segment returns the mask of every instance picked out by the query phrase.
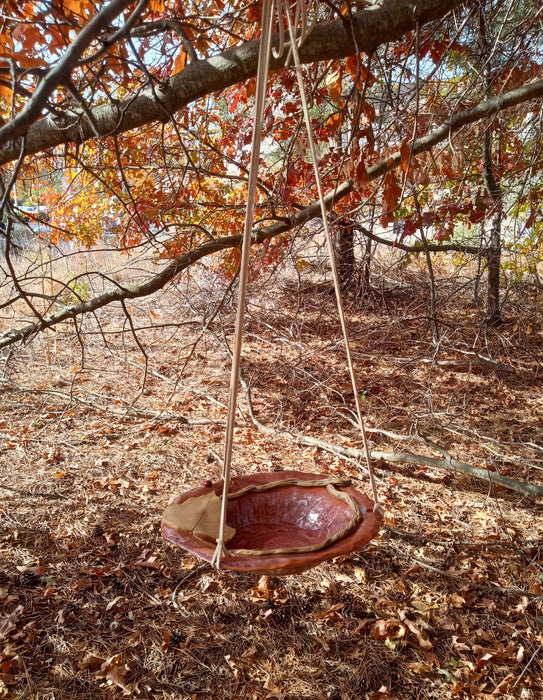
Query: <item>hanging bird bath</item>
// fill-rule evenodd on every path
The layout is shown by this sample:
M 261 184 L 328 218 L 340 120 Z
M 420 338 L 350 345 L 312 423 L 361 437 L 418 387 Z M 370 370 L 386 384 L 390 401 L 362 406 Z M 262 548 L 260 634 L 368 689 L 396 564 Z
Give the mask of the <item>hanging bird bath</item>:
M 227 520 L 229 539 L 225 541 L 227 552 L 221 559 L 221 568 L 265 574 L 282 575 L 298 573 L 335 557 L 348 554 L 363 547 L 377 534 L 381 523 L 381 514 L 374 511 L 374 503 L 365 495 L 346 485 L 347 481 L 316 474 L 293 471 L 285 471 L 238 476 L 231 479 L 227 509 Z M 181 494 L 165 511 L 162 521 L 163 538 L 211 563 L 215 551 L 223 481 L 211 485 L 203 486 Z
M 356 408 L 375 503 L 351 487 L 349 481 L 295 471 L 253 474 L 230 479 L 238 387 L 240 379 L 242 345 L 251 242 L 255 224 L 256 193 L 265 110 L 266 85 L 272 51 L 271 40 L 274 21 L 274 2 L 263 0 L 261 38 L 259 52 L 245 222 L 242 247 L 236 319 L 226 430 L 223 481 L 182 494 L 166 508 L 162 520 L 162 531 L 165 539 L 221 568 L 275 575 L 299 573 L 324 561 L 360 549 L 376 535 L 381 523 L 381 515 L 361 408 L 357 380 L 350 348 L 333 243 L 319 169 L 298 49 L 311 30 L 307 23 L 305 0 L 297 0 L 295 17 L 291 17 L 290 6 L 278 10 L 279 27 L 283 27 L 283 9 L 286 16 L 290 39 L 289 55 L 294 59 L 329 255 Z M 295 27 L 300 17 L 303 30 L 297 34 Z M 279 54 L 285 48 L 281 33 Z

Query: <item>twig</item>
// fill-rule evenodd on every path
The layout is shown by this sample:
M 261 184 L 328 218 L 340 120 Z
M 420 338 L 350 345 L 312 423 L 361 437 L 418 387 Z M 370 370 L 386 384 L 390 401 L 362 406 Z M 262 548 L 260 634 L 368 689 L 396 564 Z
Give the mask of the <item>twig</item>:
M 517 549 L 522 546 L 543 545 L 543 538 L 538 538 L 522 540 L 477 541 L 457 540 L 437 540 L 421 533 L 405 531 L 389 526 L 384 526 L 383 531 L 388 532 L 406 541 L 413 540 L 419 543 L 430 543 L 441 546 L 482 547 L 489 547 L 493 548 L 506 547 Z
M 515 682 L 512 687 L 515 688 L 520 681 L 531 664 L 535 657 L 538 653 L 543 647 L 543 643 L 536 648 L 536 649 L 525 666 Z
M 175 588 L 172 593 L 172 603 L 175 608 L 179 611 L 179 606 L 176 601 L 177 595 L 181 586 L 186 582 L 202 571 L 204 569 L 209 566 L 207 562 L 194 568 L 185 575 L 177 584 Z

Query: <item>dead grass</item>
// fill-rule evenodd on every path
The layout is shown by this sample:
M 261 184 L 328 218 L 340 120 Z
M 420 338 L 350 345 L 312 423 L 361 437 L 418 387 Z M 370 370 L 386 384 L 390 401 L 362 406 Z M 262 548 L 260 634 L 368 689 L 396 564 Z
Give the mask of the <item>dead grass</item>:
M 129 697 L 156 698 L 415 699 L 541 697 L 543 666 L 543 528 L 540 503 L 457 475 L 409 466 L 377 464 L 387 526 L 365 550 L 297 576 L 265 579 L 227 571 L 218 573 L 160 539 L 160 513 L 177 493 L 221 474 L 212 452 L 222 453 L 229 362 L 219 339 L 234 323 L 227 303 L 197 346 L 202 310 L 208 313 L 222 290 L 204 271 L 199 278 L 128 307 L 148 358 L 142 355 L 118 307 L 82 322 L 78 339 L 68 325 L 4 356 L 4 382 L 0 387 L 0 698 L 71 699 Z M 541 297 L 527 293 L 509 298 L 500 330 L 487 332 L 466 290 L 442 281 L 442 344 L 437 358 L 431 345 L 424 278 L 413 273 L 393 288 L 386 281 L 350 306 L 351 328 L 369 426 L 405 435 L 400 442 L 372 432 L 375 448 L 421 450 L 408 436 L 417 430 L 441 442 L 457 457 L 520 479 L 543 482 L 541 362 L 543 341 Z M 299 292 L 290 285 L 256 289 L 251 298 L 244 366 L 259 419 L 271 426 L 303 432 L 334 442 L 357 445 L 358 436 L 346 418 L 353 403 L 328 284 L 303 281 Z M 237 433 L 235 469 L 240 472 L 298 469 L 351 476 L 361 489 L 368 488 L 363 468 L 286 439 L 263 435 L 251 427 L 242 401 L 243 422 Z M 508 372 L 473 366 L 439 367 L 432 359 L 457 360 L 474 347 L 515 370 Z

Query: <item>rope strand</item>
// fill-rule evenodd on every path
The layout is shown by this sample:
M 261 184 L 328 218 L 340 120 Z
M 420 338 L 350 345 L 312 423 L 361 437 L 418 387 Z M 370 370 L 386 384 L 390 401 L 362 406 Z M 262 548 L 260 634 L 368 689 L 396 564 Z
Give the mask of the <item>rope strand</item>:
M 272 26 L 273 4 L 272 0 L 264 0 L 262 12 L 262 34 L 259 55 L 256 94 L 248 187 L 247 202 L 242 249 L 242 256 L 240 268 L 240 283 L 238 295 L 233 356 L 230 383 L 223 472 L 224 483 L 221 510 L 219 535 L 215 552 L 211 564 L 219 570 L 221 557 L 227 553 L 224 542 L 224 531 L 226 520 L 226 511 L 230 479 L 233 439 L 239 380 L 239 374 L 244 325 L 245 308 L 251 239 L 254 217 L 256 190 L 264 114 L 267 79 L 269 67 Z
M 257 181 L 265 103 L 267 79 L 271 52 L 278 59 L 283 53 L 286 44 L 282 19 L 286 14 L 289 34 L 289 51 L 285 63 L 289 63 L 291 55 L 294 59 L 295 67 L 317 187 L 330 262 L 333 275 L 335 293 L 355 401 L 356 411 L 362 439 L 376 511 L 382 512 L 379 501 L 358 391 L 358 384 L 352 356 L 331 233 L 329 226 L 314 139 L 305 92 L 298 50 L 316 22 L 320 3 L 316 0 L 314 16 L 308 27 L 305 0 L 297 0 L 295 17 L 293 21 L 287 2 L 283 0 L 264 0 L 262 12 L 262 34 L 259 53 L 256 94 L 248 187 L 247 203 L 240 269 L 240 284 L 237 303 L 236 326 L 230 383 L 223 472 L 224 481 L 220 517 L 219 535 L 211 564 L 220 570 L 221 557 L 228 554 L 224 541 L 224 533 L 230 481 L 233 441 L 243 334 L 251 239 L 254 217 Z M 278 14 L 279 39 L 279 50 L 271 49 L 271 39 L 275 6 Z M 301 32 L 297 38 L 295 28 L 301 18 L 302 23 Z
M 361 407 L 356 373 L 352 359 L 352 354 L 346 322 L 337 266 L 324 198 L 324 194 L 319 169 L 314 137 L 309 114 L 298 50 L 299 43 L 296 39 L 291 15 L 287 7 L 286 13 L 290 40 L 290 49 L 294 58 L 295 68 L 301 99 L 309 145 L 321 209 L 322 218 L 333 277 L 336 300 L 344 341 L 347 360 L 355 402 L 356 412 L 362 439 L 363 445 L 375 507 L 376 511 L 382 511 L 379 501 L 375 479 Z M 305 0 L 298 0 L 299 3 Z

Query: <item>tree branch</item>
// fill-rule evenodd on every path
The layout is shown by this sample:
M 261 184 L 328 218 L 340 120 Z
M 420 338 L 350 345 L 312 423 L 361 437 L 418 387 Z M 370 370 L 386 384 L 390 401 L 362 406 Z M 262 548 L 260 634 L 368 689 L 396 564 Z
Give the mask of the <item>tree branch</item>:
M 408 245 L 401 242 L 397 242 L 385 239 L 373 233 L 360 224 L 356 224 L 355 229 L 360 231 L 366 237 L 379 244 L 399 249 L 409 253 L 423 253 L 425 249 L 422 244 Z M 432 244 L 428 243 L 426 249 L 431 252 L 459 252 L 476 255 L 481 251 L 478 247 L 452 243 L 440 244 Z
M 395 463 L 403 463 L 426 466 L 438 469 L 459 472 L 524 494 L 535 498 L 543 495 L 543 486 L 520 481 L 461 461 L 455 458 L 443 447 L 422 436 L 418 436 L 420 441 L 441 452 L 442 458 L 431 457 L 407 452 L 400 453 L 371 450 L 370 454 L 371 460 Z M 336 455 L 341 456 L 361 462 L 365 459 L 365 453 L 361 450 L 325 441 L 314 437 L 288 431 L 278 430 L 269 427 L 259 421 L 254 411 L 250 389 L 240 371 L 240 381 L 245 391 L 251 423 L 262 433 L 284 436 L 301 444 L 323 449 Z
M 21 151 L 21 138 L 29 129 L 32 122 L 39 117 L 48 98 L 58 85 L 63 84 L 68 80 L 74 66 L 78 59 L 104 28 L 110 25 L 123 10 L 130 4 L 131 0 L 115 0 L 89 21 L 66 51 L 58 64 L 49 70 L 21 111 L 12 119 L 0 129 L 0 144 L 5 144 L 4 148 L 12 151 L 14 147 Z M 49 120 L 44 119 L 37 123 L 50 124 Z M 93 129 L 91 124 L 90 134 L 93 135 Z
M 254 77 L 257 71 L 259 40 L 246 43 L 205 60 L 191 61 L 184 70 L 174 75 L 158 89 L 154 87 L 116 104 L 103 104 L 93 108 L 94 120 L 99 127 L 101 136 L 121 133 L 155 121 L 161 121 L 198 99 Z M 363 51 L 371 54 L 380 44 L 396 40 L 414 27 L 417 20 L 422 24 L 438 19 L 462 4 L 464 0 L 384 0 L 381 4 L 370 7 L 353 15 L 352 27 L 339 20 L 317 24 L 309 35 L 300 51 L 300 60 L 305 63 L 344 57 Z M 83 32 L 90 30 L 94 18 L 67 51 L 58 67 L 50 72 L 30 102 L 14 120 L 0 130 L 0 136 L 4 143 L 0 151 L 0 165 L 9 162 L 17 157 L 20 147 L 16 138 L 26 131 L 26 154 L 32 154 L 65 143 L 73 142 L 80 143 L 96 136 L 91 124 L 85 123 L 55 125 L 47 118 L 29 124 L 37 117 L 53 87 L 67 78 L 83 47 L 89 44 Z M 284 67 L 284 58 L 271 58 L 270 70 Z M 128 0 L 118 0 L 110 6 L 123 7 L 128 4 Z M 280 41 L 276 35 L 274 46 Z M 15 139 L 6 144 L 5 139 Z
M 202 258 L 227 249 L 241 246 L 241 234 L 218 239 L 202 245 L 168 264 L 163 270 L 150 280 L 139 285 L 122 286 L 104 293 L 84 302 L 66 307 L 53 314 L 20 329 L 11 329 L 0 336 L 0 349 L 19 341 L 24 341 L 34 334 L 85 313 L 95 311 L 113 302 L 133 298 L 145 297 L 157 291 L 179 274 Z M 417 154 L 429 149 L 440 142 L 450 138 L 453 133 L 464 126 L 501 109 L 505 109 L 522 101 L 527 94 L 531 97 L 538 94 L 543 96 L 543 80 L 484 101 L 470 110 L 466 110 L 453 116 L 444 124 L 431 133 L 412 142 L 413 152 Z M 258 244 L 303 225 L 310 220 L 321 216 L 320 202 L 316 201 L 301 211 L 272 225 L 258 229 L 253 233 L 252 244 Z M 399 152 L 370 167 L 367 172 L 370 180 L 380 177 L 388 170 L 397 167 L 401 161 L 401 156 Z M 328 210 L 353 190 L 354 181 L 350 179 L 340 185 L 323 199 Z M 448 243 L 443 246 L 432 246 L 431 250 L 440 251 L 453 250 Z M 470 253 L 474 252 L 471 248 L 461 246 L 460 250 Z

